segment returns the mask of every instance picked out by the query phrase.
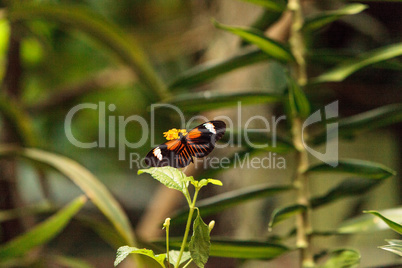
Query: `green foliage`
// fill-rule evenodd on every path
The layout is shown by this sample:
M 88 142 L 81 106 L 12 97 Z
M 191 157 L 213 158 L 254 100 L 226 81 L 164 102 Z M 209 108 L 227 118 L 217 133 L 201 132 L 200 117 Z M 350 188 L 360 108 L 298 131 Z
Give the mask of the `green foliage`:
M 386 217 L 385 217 L 380 213 L 377 211 L 364 211 L 364 213 L 368 213 L 374 215 L 378 217 L 382 220 L 393 230 L 399 233 L 400 234 L 402 234 L 402 225 L 391 220 Z
M 270 59 L 271 57 L 262 51 L 258 49 L 241 53 L 241 54 L 228 59 L 221 62 L 215 63 L 208 63 L 203 65 L 199 65 L 184 72 L 174 79 L 169 85 L 169 90 L 175 90 L 178 88 L 187 88 L 198 85 L 198 84 L 205 83 L 209 81 L 233 70 Z
M 210 252 L 210 231 L 207 224 L 205 224 L 201 218 L 200 214 L 197 208 L 197 216 L 193 223 L 193 234 L 190 241 L 188 245 L 191 256 L 195 264 L 199 267 L 204 267 L 208 260 Z
M 338 173 L 342 173 L 353 174 L 353 175 L 371 179 L 383 179 L 387 178 L 396 174 L 396 172 L 384 166 L 384 165 L 368 161 L 359 160 L 353 159 L 347 159 L 343 160 L 339 160 L 338 166 L 334 167 L 324 164 L 318 164 L 311 167 L 307 170 L 308 173 L 323 172 Z
M 155 255 L 153 251 L 152 250 L 144 249 L 139 249 L 135 247 L 123 246 L 117 250 L 116 258 L 114 262 L 114 266 L 116 266 L 121 262 L 130 254 L 139 254 L 147 256 L 151 258 L 160 264 L 161 267 L 165 268 L 164 262 L 167 254 L 163 254 Z
M 85 192 L 88 197 L 110 221 L 119 233 L 125 240 L 127 244 L 132 245 L 134 244 L 134 235 L 127 216 L 119 204 L 110 193 L 106 187 L 91 173 L 85 168 L 78 163 L 69 158 L 48 152 L 36 149 L 23 149 L 12 147 L 0 147 L 0 157 L 11 155 L 16 155 L 37 162 L 47 165 L 55 169 L 72 181 Z
M 342 7 L 336 10 L 332 11 L 322 12 L 320 13 L 316 16 L 309 18 L 307 18 L 303 26 L 303 30 L 310 31 L 321 29 L 325 26 L 333 22 L 346 15 L 354 15 L 362 12 L 363 11 L 369 7 L 367 5 L 359 4 L 350 4 Z
M 221 93 L 216 93 L 207 91 L 197 94 L 192 93 L 190 94 L 186 93 L 178 95 L 171 99 L 167 99 L 164 103 L 174 105 L 184 112 L 200 112 L 219 108 L 231 107 L 237 105 L 240 101 L 242 105 L 251 104 L 271 103 L 280 102 L 283 98 L 282 96 L 277 94 L 257 92 L 237 93 L 229 93 L 225 94 Z
M 224 25 L 214 21 L 214 25 L 218 28 L 232 33 L 240 37 L 244 40 L 253 44 L 260 48 L 261 50 L 271 57 L 281 62 L 287 62 L 295 60 L 288 48 L 274 40 L 271 39 L 265 36 L 263 33 L 253 29 L 241 27 L 233 27 Z
M 8 13 L 9 19 L 13 22 L 19 23 L 33 20 L 41 19 L 66 25 L 80 30 L 89 35 L 116 53 L 117 56 L 137 73 L 144 84 L 150 89 L 154 91 L 154 94 L 161 98 L 165 97 L 167 93 L 162 82 L 149 63 L 147 58 L 140 47 L 134 39 L 130 37 L 118 27 L 97 14 L 90 11 L 85 8 L 70 6 L 43 4 L 39 5 L 28 3 L 29 4 L 15 5 Z
M 148 173 L 154 178 L 169 188 L 177 190 L 181 192 L 185 195 L 188 194 L 187 189 L 189 182 L 193 180 L 193 177 L 188 177 L 182 172 L 178 169 L 168 166 L 165 167 L 157 168 L 142 169 L 138 171 L 138 174 Z
M 365 215 L 360 215 L 354 218 L 348 220 L 342 223 L 340 227 L 336 230 L 340 233 L 345 234 L 357 233 L 362 232 L 372 232 L 381 230 L 385 230 L 389 227 L 372 215 L 367 214 Z M 402 208 L 393 208 L 379 211 L 380 214 L 387 218 L 392 218 L 396 222 L 402 222 Z
M 49 241 L 62 231 L 67 224 L 82 207 L 86 203 L 87 199 L 85 196 L 80 196 L 74 200 L 64 208 L 59 211 L 54 215 L 43 222 L 39 224 L 29 231 L 0 246 L 0 263 L 15 258 L 21 257 L 28 252 L 28 251 Z
M 388 245 L 378 247 L 382 249 L 388 251 L 389 251 L 402 257 L 402 240 L 385 240 L 390 244 Z
M 271 229 L 277 224 L 282 221 L 287 219 L 296 214 L 304 212 L 307 210 L 307 207 L 303 205 L 297 204 L 296 205 L 286 206 L 288 207 L 280 208 L 276 209 L 272 214 L 271 219 L 269 223 L 269 229 Z
M 200 209 L 200 213 L 203 217 L 214 214 L 236 205 L 245 203 L 246 201 L 250 201 L 255 199 L 262 198 L 288 191 L 293 189 L 293 186 L 284 186 L 276 187 L 269 185 L 258 185 L 221 194 L 208 198 L 202 200 L 196 203 L 197 207 Z M 185 209 L 176 214 L 173 218 L 176 223 L 184 222 L 188 215 L 188 213 Z
M 376 63 L 394 58 L 402 55 L 402 43 L 398 43 L 387 46 L 368 52 L 359 55 L 356 59 L 348 60 L 339 64 L 339 65 L 332 69 L 320 75 L 312 80 L 311 82 L 315 83 L 332 82 L 340 82 L 361 69 L 368 66 Z
M 187 267 L 192 261 L 199 267 L 204 267 L 210 256 L 270 260 L 292 250 L 286 237 L 280 237 L 278 244 L 260 240 L 238 240 L 230 238 L 217 239 L 210 236 L 211 228 L 204 223 L 200 216 L 210 215 L 249 201 L 292 192 L 296 201 L 304 200 L 309 204 L 299 203 L 273 210 L 269 228 L 296 214 L 306 220 L 313 210 L 340 200 L 366 194 L 396 172 L 378 163 L 353 159 L 344 159 L 334 168 L 325 164 L 303 165 L 303 150 L 296 134 L 301 120 L 310 116 L 311 110 L 322 106 L 327 93 L 327 83 L 338 83 L 350 78 L 356 78 L 370 67 L 394 72 L 402 70 L 399 58 L 402 54 L 402 43 L 393 43 L 389 35 L 384 43 L 375 35 L 377 49 L 342 55 L 341 50 L 329 49 L 317 50 L 315 42 L 331 23 L 347 16 L 362 13 L 370 6 L 357 3 L 343 5 L 336 10 L 326 11 L 317 10 L 314 16 L 304 18 L 298 1 L 270 0 L 242 0 L 265 8 L 249 27 L 228 26 L 214 21 L 215 27 L 240 38 L 243 42 L 235 56 L 216 62 L 207 62 L 178 74 L 169 66 L 190 62 L 187 52 L 176 55 L 174 61 L 166 51 L 147 56 L 142 46 L 152 53 L 153 46 L 144 45 L 147 40 L 158 40 L 149 33 L 155 32 L 152 26 L 144 31 L 136 29 L 134 24 L 124 26 L 114 22 L 113 15 L 107 18 L 98 14 L 109 16 L 109 10 L 100 11 L 104 1 L 77 6 L 67 2 L 53 4 L 28 2 L 4 5 L 6 27 L 1 37 L 0 74 L 2 85 L 0 95 L 1 131 L 6 125 L 8 134 L 18 140 L 16 145 L 0 144 L 0 158 L 11 159 L 14 165 L 16 157 L 27 159 L 43 169 L 35 170 L 39 175 L 49 167 L 68 178 L 84 192 L 86 196 L 107 219 L 107 223 L 90 216 L 75 216 L 87 200 L 81 196 L 59 210 L 53 205 L 34 205 L 0 212 L 0 223 L 28 215 L 34 216 L 56 211 L 54 215 L 10 241 L 0 245 L 0 265 L 12 266 L 43 265 L 39 256 L 30 263 L 26 260 L 30 250 L 45 244 L 58 235 L 74 216 L 81 225 L 91 229 L 107 243 L 116 248 L 124 244 L 129 245 L 118 248 L 115 266 L 131 254 L 148 256 L 161 266 Z M 62 123 L 57 116 L 68 107 L 71 101 L 105 101 L 103 96 L 90 96 L 88 88 L 104 85 L 103 90 L 116 89 L 119 79 L 104 83 L 103 79 L 89 79 L 81 70 L 92 72 L 85 62 L 95 52 L 102 56 L 93 60 L 97 66 L 104 54 L 110 54 L 129 67 L 131 73 L 136 75 L 141 85 L 126 86 L 139 102 L 133 104 L 125 102 L 127 106 L 143 106 L 133 110 L 145 114 L 145 106 L 151 103 L 175 105 L 188 115 L 217 109 L 235 107 L 240 101 L 242 105 L 276 105 L 274 111 L 287 109 L 289 117 L 288 129 L 281 129 L 275 146 L 269 143 L 272 137 L 263 133 L 237 133 L 230 129 L 222 140 L 227 142 L 229 133 L 234 145 L 243 145 L 237 155 L 229 155 L 232 161 L 267 152 L 292 153 L 289 158 L 294 158 L 293 184 L 287 183 L 280 186 L 265 184 L 227 192 L 199 201 L 197 196 L 201 188 L 210 184 L 223 186 L 219 180 L 210 179 L 224 169 L 213 169 L 202 171 L 205 179 L 197 180 L 172 167 L 142 169 L 137 174 L 147 173 L 166 186 L 184 193 L 189 209 L 179 211 L 173 219 L 172 225 L 187 222 L 183 238 L 169 240 L 169 221 L 165 225 L 167 240 L 155 244 L 167 246 L 166 253 L 156 255 L 152 250 L 140 249 L 136 243 L 131 224 L 122 208 L 103 183 L 88 170 L 73 160 L 62 155 L 79 155 L 81 151 L 69 151 L 58 136 Z M 288 75 L 286 92 L 277 92 L 270 90 L 221 93 L 214 88 L 201 92 L 193 88 L 235 70 L 255 64 L 276 60 Z M 364 113 L 336 119 L 340 138 L 348 138 L 402 121 L 402 104 L 389 104 Z M 336 230 L 325 231 L 321 234 L 342 235 L 391 229 L 402 234 L 401 208 L 379 210 L 344 221 Z M 314 181 L 307 178 L 320 173 L 352 175 L 321 194 L 310 196 L 305 191 Z M 340 249 L 331 252 L 325 263 L 319 267 L 357 267 L 361 255 L 353 249 Z M 265 35 L 265 30 L 279 20 L 283 13 L 292 15 L 289 41 L 278 41 Z M 60 266 L 89 267 L 87 263 L 75 258 L 55 254 L 45 258 Z M 54 110 L 48 109 L 36 110 L 25 101 L 32 98 L 40 104 L 42 97 L 53 103 L 53 97 L 62 104 Z M 129 20 L 153 21 L 160 10 L 154 11 L 148 1 L 140 1 L 126 10 L 143 5 L 153 12 Z M 312 144 L 319 145 L 326 141 L 327 133 L 325 126 L 307 135 Z M 20 60 L 9 59 L 4 48 L 7 41 L 11 47 L 15 37 L 22 44 L 13 46 L 21 51 Z M 84 77 L 82 92 L 69 84 L 65 93 L 52 89 L 73 80 Z M 379 247 L 402 256 L 402 244 L 400 240 L 388 240 L 389 245 Z M 297 237 L 319 235 L 315 225 L 312 230 L 304 230 L 300 221 L 296 226 Z M 10 75 L 6 65 L 15 61 L 22 69 L 24 81 L 17 75 Z M 316 77 L 309 77 L 310 62 L 333 67 L 320 69 Z M 21 92 L 7 92 L 7 82 L 17 78 Z M 302 256 L 313 255 L 312 246 L 306 243 L 306 247 L 298 248 Z M 353 32 L 361 32 L 360 21 L 351 21 L 344 27 L 354 27 Z M 357 34 L 352 37 L 354 48 L 372 47 L 359 43 Z M 166 86 L 159 73 L 175 78 Z M 166 24 L 169 34 L 182 29 Z M 47 98 L 43 87 L 53 90 L 54 94 Z M 363 28 L 364 39 L 370 38 L 369 29 Z M 313 262 L 312 258 L 299 262 L 304 266 Z M 162 116 L 157 123 L 171 124 Z M 206 47 L 196 47 L 197 53 L 206 51 Z M 97 162 L 98 173 L 104 172 L 102 165 Z M 244 48 L 245 42 L 258 48 Z M 86 138 L 93 138 L 89 133 L 80 133 Z M 247 139 L 260 148 L 246 144 Z M 67 44 L 65 35 L 74 40 Z M 37 255 L 51 255 L 44 250 Z M 79 59 L 79 55 L 88 55 L 86 59 Z M 82 120 L 87 124 L 95 124 L 90 120 Z M 189 190 L 189 186 L 195 188 L 194 194 Z M 193 222 L 194 209 L 198 213 Z M 114 91 L 111 95 L 124 96 Z M 98 161 L 84 158 L 86 162 Z M 192 225 L 192 237 L 188 237 Z M 344 207 L 343 212 L 348 213 L 348 208 Z M 159 59 L 155 63 L 148 59 Z M 398 87 L 398 82 L 390 86 Z
M 340 267 L 347 268 L 351 268 L 358 267 L 360 260 L 361 256 L 360 255 L 356 250 L 350 249 L 339 249 L 332 252 L 331 251 L 330 257 L 326 263 L 321 267 L 326 268 L 336 268 Z

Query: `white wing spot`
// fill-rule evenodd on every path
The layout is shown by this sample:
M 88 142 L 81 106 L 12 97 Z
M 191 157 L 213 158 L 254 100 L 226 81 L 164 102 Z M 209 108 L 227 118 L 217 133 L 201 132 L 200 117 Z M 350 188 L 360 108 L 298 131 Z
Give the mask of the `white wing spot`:
M 215 128 L 213 124 L 208 122 L 208 123 L 203 124 L 211 133 L 216 134 L 216 132 Z
M 163 156 L 162 157 L 161 151 L 159 147 L 156 147 L 153 152 L 154 156 L 161 161 Z

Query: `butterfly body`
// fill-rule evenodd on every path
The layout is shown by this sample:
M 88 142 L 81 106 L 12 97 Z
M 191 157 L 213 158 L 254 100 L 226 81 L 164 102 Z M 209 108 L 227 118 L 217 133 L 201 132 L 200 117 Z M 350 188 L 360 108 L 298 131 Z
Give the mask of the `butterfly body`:
M 225 134 L 226 124 L 222 121 L 210 121 L 205 123 L 204 123 L 191 130 L 185 135 L 181 132 L 178 133 L 178 139 L 171 140 L 156 147 L 148 153 L 145 159 L 146 163 L 150 166 L 156 167 L 169 166 L 181 168 L 186 166 L 193 162 L 193 157 L 201 158 L 209 154 L 214 149 L 216 141 L 220 139 Z

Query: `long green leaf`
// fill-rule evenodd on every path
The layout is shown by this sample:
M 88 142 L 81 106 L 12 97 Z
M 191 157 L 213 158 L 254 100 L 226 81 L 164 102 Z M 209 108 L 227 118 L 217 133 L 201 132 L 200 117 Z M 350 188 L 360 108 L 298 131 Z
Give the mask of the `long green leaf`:
M 210 256 L 221 257 L 244 259 L 267 259 L 265 260 L 273 259 L 287 252 L 291 250 L 284 245 L 272 243 L 253 240 L 241 240 L 221 238 L 211 238 Z M 170 244 L 171 248 L 179 249 L 181 245 L 181 238 L 170 238 Z M 154 241 L 155 244 L 160 245 L 164 245 L 166 241 Z
M 313 172 L 342 173 L 347 173 L 366 178 L 375 179 L 383 179 L 387 178 L 396 174 L 396 172 L 392 170 L 381 164 L 368 161 L 359 160 L 353 159 L 346 159 L 338 161 L 338 166 L 334 167 L 326 164 L 319 164 L 311 167 L 306 171 L 310 173 Z
M 270 59 L 271 57 L 265 53 L 260 50 L 251 50 L 218 63 L 208 63 L 200 65 L 182 73 L 182 74 L 174 79 L 169 85 L 169 89 L 173 90 L 179 88 L 188 88 L 193 87 L 199 84 L 207 82 L 224 74 L 236 69 L 240 68 Z
M 307 118 L 310 114 L 310 104 L 303 90 L 292 77 L 288 76 L 288 89 L 289 105 L 292 116 L 292 117 L 296 117 Z
M 235 106 L 241 103 L 241 105 L 252 104 L 260 104 L 265 103 L 280 102 L 283 98 L 281 95 L 269 93 L 258 92 L 236 93 L 214 93 L 207 91 L 206 92 L 196 93 L 187 93 L 175 96 L 173 99 L 168 99 L 155 108 L 164 108 L 164 104 L 174 105 L 178 107 L 183 112 L 199 112 L 212 109 L 216 109 Z M 171 108 L 167 106 L 166 108 Z
M 360 254 L 358 251 L 351 249 L 339 249 L 332 252 L 331 251 L 330 257 L 327 261 L 323 266 L 320 267 L 325 268 L 340 268 L 338 267 L 347 268 L 353 268 L 358 267 L 358 266 L 360 262 Z
M 346 15 L 352 15 L 357 14 L 368 8 L 368 6 L 363 4 L 355 3 L 357 4 L 352 4 L 346 5 L 336 10 L 332 11 L 327 11 L 321 12 L 317 15 L 313 17 L 309 18 L 306 19 L 304 24 L 303 26 L 303 30 L 312 31 L 317 30 Z
M 352 116 L 345 118 L 340 119 L 338 122 L 338 128 L 339 136 L 344 137 L 350 137 L 366 131 L 375 129 L 402 122 L 402 104 L 393 104 L 385 106 Z M 325 129 L 312 138 L 312 142 L 316 145 L 321 144 L 326 141 L 327 134 Z
M 69 204 L 54 215 L 43 222 L 37 225 L 32 229 L 25 233 L 19 236 L 5 244 L 0 245 L 0 260 L 5 261 L 13 258 L 22 256 L 34 247 L 45 244 L 62 231 L 62 230 L 68 223 L 75 214 L 80 210 L 87 200 L 85 196 L 80 196 L 74 200 Z
M 340 63 L 350 61 L 356 57 L 360 58 L 359 55 L 354 56 L 354 53 L 350 51 L 343 51 L 328 49 L 320 49 L 318 50 L 312 50 L 308 52 L 307 57 L 311 62 L 309 65 L 321 64 L 325 66 L 333 66 Z M 398 71 L 402 71 L 402 63 L 396 59 L 392 60 L 375 63 L 370 67 L 374 68 L 393 70 Z
M 257 30 L 249 28 L 241 27 L 237 27 L 227 26 L 214 21 L 214 25 L 218 28 L 232 33 L 238 36 L 244 40 L 250 43 L 255 45 L 274 59 L 283 62 L 287 62 L 295 60 L 293 56 L 288 48 L 276 41 L 267 37 L 261 32 Z
M 389 251 L 402 257 L 402 240 L 385 240 L 390 244 L 388 245 L 378 247 L 382 249 L 388 251 Z
M 134 243 L 134 235 L 127 216 L 119 204 L 104 185 L 91 173 L 85 168 L 73 160 L 63 156 L 36 149 L 25 149 L 13 147 L 0 147 L 0 157 L 9 156 L 20 156 L 30 160 L 46 164 L 56 169 L 72 181 L 85 192 L 85 193 L 104 215 L 106 216 L 126 242 L 126 244 L 133 245 Z
M 285 10 L 286 8 L 286 2 L 282 0 L 243 0 L 241 1 L 247 2 L 261 6 L 268 10 L 272 11 L 281 12 Z
M 200 214 L 204 217 L 221 211 L 225 209 L 239 204 L 248 201 L 260 198 L 266 197 L 280 193 L 293 189 L 293 186 L 283 186 L 261 185 L 249 187 L 242 189 L 224 193 L 213 197 L 202 200 L 196 203 L 196 206 L 200 209 Z M 187 218 L 188 213 L 187 210 L 183 210 L 172 217 L 172 223 L 177 223 L 184 222 Z
M 116 53 L 120 60 L 132 68 L 138 75 L 141 80 L 157 97 L 158 100 L 167 97 L 167 92 L 163 83 L 152 67 L 143 51 L 136 41 L 124 32 L 117 26 L 95 13 L 83 8 L 69 5 L 33 4 L 28 3 L 24 4 L 15 5 L 7 13 L 10 20 L 18 23 L 41 19 L 48 21 L 59 23 L 75 28 L 87 34 Z
M 389 229 L 389 226 L 382 221 L 378 220 L 375 216 L 368 214 L 364 214 L 366 215 L 361 215 L 354 218 L 348 220 L 342 223 L 337 230 L 338 233 L 343 234 L 349 234 L 363 232 L 370 232 L 384 230 Z M 379 211 L 385 218 L 391 218 L 395 222 L 402 225 L 402 207 L 398 207 L 400 208 L 396 208 Z
M 342 81 L 352 74 L 363 68 L 376 63 L 397 57 L 402 55 L 402 43 L 398 43 L 367 52 L 360 55 L 359 54 L 359 58 L 347 61 L 332 69 L 311 80 L 311 82 L 315 83 L 330 82 L 340 82 Z
M 297 204 L 293 205 L 282 208 L 276 209 L 272 214 L 271 219 L 269 223 L 269 229 L 271 229 L 277 224 L 282 221 L 287 219 L 296 214 L 302 213 L 303 212 L 307 210 L 307 207 L 303 205 Z
M 368 211 L 364 211 L 364 213 L 368 213 L 374 215 L 378 217 L 382 220 L 393 230 L 399 233 L 400 234 L 402 234 L 402 225 L 391 220 L 384 216 L 380 213 L 377 211 L 372 210 Z
M 348 197 L 355 197 L 363 194 L 369 191 L 376 186 L 377 186 L 383 181 L 379 180 L 370 180 L 359 178 L 349 178 L 344 180 L 337 185 L 326 193 L 324 195 L 311 198 L 310 203 L 313 208 L 317 208 L 330 203 L 337 200 Z

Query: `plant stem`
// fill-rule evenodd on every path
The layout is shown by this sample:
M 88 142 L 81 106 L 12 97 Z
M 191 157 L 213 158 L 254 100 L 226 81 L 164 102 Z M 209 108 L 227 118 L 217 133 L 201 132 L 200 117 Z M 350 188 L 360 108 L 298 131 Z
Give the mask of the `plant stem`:
M 296 243 L 301 252 L 300 263 L 300 267 L 314 267 L 313 255 L 311 241 L 311 233 L 312 229 L 311 224 L 311 206 L 309 201 L 310 195 L 308 188 L 308 177 L 304 174 L 309 165 L 308 158 L 308 153 L 305 148 L 303 143 L 303 123 L 301 118 L 296 117 L 292 119 L 292 129 L 293 143 L 297 151 L 297 169 L 294 181 L 297 191 L 297 202 L 302 205 L 306 206 L 307 209 L 303 212 L 297 215 L 296 223 L 297 227 L 297 239 Z M 293 67 L 295 79 L 301 87 L 305 86 L 307 82 L 307 76 L 305 56 L 305 45 L 302 30 L 304 20 L 300 0 L 288 0 L 288 8 L 292 13 L 292 22 L 290 36 L 290 43 L 291 49 L 296 61 Z
M 168 268 L 170 268 L 170 263 L 169 248 L 169 235 L 170 223 L 166 225 L 166 246 L 167 260 Z
M 195 191 L 194 195 L 193 200 L 190 205 L 189 211 L 189 215 L 187 220 L 185 232 L 182 243 L 179 255 L 177 261 L 176 265 L 175 263 L 175 268 L 178 268 L 182 256 L 185 248 L 187 244 L 188 235 L 189 233 L 193 215 L 195 208 L 195 204 L 198 194 L 199 188 L 196 188 Z

